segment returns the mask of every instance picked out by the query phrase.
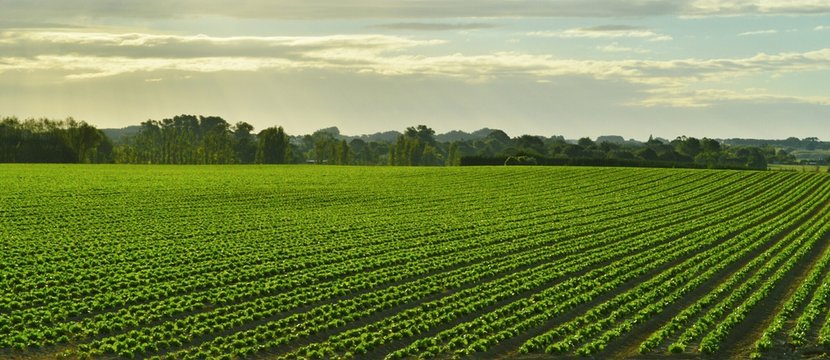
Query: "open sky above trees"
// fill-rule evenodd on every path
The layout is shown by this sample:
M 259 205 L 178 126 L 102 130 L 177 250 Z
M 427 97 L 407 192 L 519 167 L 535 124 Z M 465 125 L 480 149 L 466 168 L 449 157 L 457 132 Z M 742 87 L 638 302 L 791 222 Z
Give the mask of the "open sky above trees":
M 101 128 L 131 126 L 147 119 L 186 113 L 214 114 L 232 122 L 245 121 L 261 129 L 281 124 L 289 133 L 306 133 L 336 125 L 346 134 L 371 133 L 426 123 L 439 132 L 495 127 L 511 134 L 563 135 L 570 138 L 613 134 L 644 140 L 651 134 L 672 139 L 676 136 L 765 138 L 830 137 L 830 2 L 814 0 L 681 0 L 516 0 L 512 1 L 408 0 L 275 0 L 124 1 L 88 0 L 48 1 L 0 0 L 0 116 L 77 118 Z

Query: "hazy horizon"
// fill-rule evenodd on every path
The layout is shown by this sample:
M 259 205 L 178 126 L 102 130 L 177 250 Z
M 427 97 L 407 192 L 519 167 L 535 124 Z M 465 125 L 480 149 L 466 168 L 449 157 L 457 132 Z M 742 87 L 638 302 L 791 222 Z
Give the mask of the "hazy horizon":
M 527 134 L 572 138 L 614 135 L 643 140 L 650 135 L 671 139 L 677 136 L 774 139 L 816 137 L 827 141 L 830 129 L 830 4 L 811 0 L 776 1 L 660 0 L 616 1 L 601 0 L 501 1 L 391 1 L 359 0 L 351 2 L 285 0 L 236 2 L 223 0 L 164 2 L 156 0 L 119 2 L 84 0 L 46 3 L 14 0 L 0 0 L 0 116 L 65 118 L 71 116 L 102 128 L 118 128 L 182 114 L 217 115 L 233 123 L 244 120 L 259 129 L 280 124 L 291 134 L 303 134 L 336 125 L 346 135 L 370 134 L 424 124 L 443 134 L 454 129 L 469 132 L 486 127 L 503 130 L 512 136 Z
M 626 137 L 619 134 L 608 133 L 595 136 L 581 135 L 567 136 L 560 134 L 547 134 L 527 132 L 525 133 L 512 133 L 496 128 L 483 127 L 476 129 L 453 129 L 446 131 L 436 131 L 435 136 L 445 135 L 451 132 L 458 131 L 471 134 L 481 130 L 489 129 L 494 131 L 499 130 L 503 131 L 512 138 L 519 137 L 523 135 L 540 136 L 548 138 L 555 136 L 562 136 L 569 141 L 576 141 L 584 137 L 588 137 L 593 140 L 597 140 L 600 137 L 609 137 L 618 136 L 622 137 L 627 141 L 633 140 L 645 143 L 650 138 L 666 140 L 671 141 L 679 137 L 686 136 L 682 134 L 670 136 L 664 136 L 648 133 L 641 137 Z M 371 136 L 388 132 L 395 132 L 402 133 L 407 129 L 392 129 L 380 130 L 367 133 L 350 133 L 343 130 L 336 126 L 326 126 L 306 133 L 297 133 L 284 129 L 289 136 L 300 136 L 309 135 L 321 130 L 327 130 L 334 127 L 337 127 L 340 136 L 351 137 Z M 718 140 L 739 139 L 744 139 L 749 140 L 753 139 L 760 140 L 785 140 L 791 136 L 772 138 L 724 137 L 702 136 L 700 138 L 704 137 Z M 107 130 L 120 130 L 124 128 L 99 128 Z M 818 141 L 829 141 L 819 137 Z M 139 124 L 132 124 L 127 126 L 139 126 Z M 256 128 L 255 132 L 263 129 L 261 128 Z M 422 125 L 430 126 L 427 124 L 417 124 Z M 156 121 L 162 119 L 152 119 Z

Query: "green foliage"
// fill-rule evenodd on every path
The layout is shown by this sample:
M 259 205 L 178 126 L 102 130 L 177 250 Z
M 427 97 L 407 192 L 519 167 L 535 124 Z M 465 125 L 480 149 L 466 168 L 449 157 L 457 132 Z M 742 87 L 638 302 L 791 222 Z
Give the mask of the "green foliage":
M 789 151 L 769 146 L 726 146 L 715 140 L 681 136 L 670 142 L 651 138 L 645 144 L 615 136 L 604 136 L 594 140 L 584 137 L 571 144 L 561 136 L 550 137 L 523 135 L 513 138 L 500 130 L 480 130 L 476 136 L 457 132 L 453 136 L 441 135 L 446 142 L 436 141 L 435 131 L 424 124 L 407 128 L 403 133 L 391 132 L 355 137 L 343 136 L 336 127 L 319 130 L 310 135 L 290 136 L 280 127 L 269 127 L 253 135 L 254 127 L 246 122 L 238 122 L 232 126 L 221 117 L 211 116 L 180 115 L 158 121 L 151 119 L 122 131 L 106 130 L 118 139 L 116 145 L 102 132 L 87 124 L 70 118 L 64 121 L 0 119 L 0 162 L 48 162 L 174 164 L 268 164 L 301 163 L 355 165 L 441 166 L 503 164 L 511 158 L 527 157 L 536 159 L 538 164 L 555 165 L 564 162 L 570 165 L 595 166 L 692 167 L 765 169 L 769 163 L 793 163 L 796 159 Z M 811 145 L 817 149 L 825 144 L 814 139 L 796 140 L 801 144 Z
M 290 159 L 289 152 L 289 139 L 282 127 L 272 127 L 261 131 L 258 135 L 258 143 L 256 157 L 256 163 L 261 164 L 284 164 Z
M 104 163 L 112 161 L 113 144 L 101 131 L 83 121 L 79 122 L 71 118 L 61 121 L 45 119 L 29 119 L 21 121 L 14 117 L 0 118 L 0 162 L 53 163 Z
M 240 157 L 249 159 L 252 140 L 249 132 L 254 128 L 246 123 L 239 123 L 233 128 L 222 117 L 208 116 L 181 115 L 159 121 L 149 120 L 141 123 L 140 129 L 136 135 L 126 138 L 116 150 L 116 161 L 122 163 L 167 164 L 227 164 L 240 162 Z
M 438 166 L 445 165 L 445 152 L 437 147 L 434 137 L 435 131 L 424 125 L 419 125 L 416 127 L 409 127 L 404 134 L 400 135 L 396 141 L 390 148 L 389 165 L 411 166 Z

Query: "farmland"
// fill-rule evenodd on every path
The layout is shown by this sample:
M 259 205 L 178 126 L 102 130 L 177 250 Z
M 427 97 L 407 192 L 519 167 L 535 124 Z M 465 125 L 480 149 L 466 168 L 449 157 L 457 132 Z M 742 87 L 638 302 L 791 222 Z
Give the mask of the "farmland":
M 332 358 L 551 358 L 576 356 L 670 358 L 782 358 L 822 355 L 830 346 L 830 176 L 816 173 L 614 168 L 528 167 L 417 168 L 308 166 L 159 166 L 1 165 L 0 178 L 0 357 L 7 358 Z

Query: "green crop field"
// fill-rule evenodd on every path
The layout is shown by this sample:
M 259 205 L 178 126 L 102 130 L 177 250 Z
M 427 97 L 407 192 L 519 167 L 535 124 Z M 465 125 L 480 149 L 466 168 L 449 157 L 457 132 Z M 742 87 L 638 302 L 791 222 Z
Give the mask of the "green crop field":
M 722 358 L 822 356 L 830 347 L 830 175 L 816 173 L 613 168 L 523 167 L 437 168 L 304 166 L 161 166 L 1 165 L 0 178 L 0 358 L 25 359 L 83 358 L 285 358 L 549 358 L 591 355 L 601 358 Z

